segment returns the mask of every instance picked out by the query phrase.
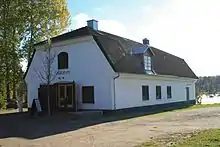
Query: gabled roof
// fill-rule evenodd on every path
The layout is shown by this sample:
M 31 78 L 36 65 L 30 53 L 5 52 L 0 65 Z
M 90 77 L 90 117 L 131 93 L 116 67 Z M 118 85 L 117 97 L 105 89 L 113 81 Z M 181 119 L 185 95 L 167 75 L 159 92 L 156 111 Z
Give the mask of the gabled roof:
M 93 37 L 115 72 L 127 73 L 142 74 L 146 74 L 144 67 L 143 56 L 140 54 L 132 54 L 132 50 L 140 48 L 149 48 L 154 55 L 152 58 L 153 69 L 156 74 L 163 75 L 170 75 L 174 76 L 192 78 L 196 79 L 198 78 L 183 59 L 153 47 L 145 45 L 135 41 L 118 36 L 105 32 L 101 31 L 97 31 L 92 29 L 88 27 L 84 27 L 79 29 L 78 29 L 71 32 L 60 35 L 51 39 L 53 43 L 61 41 L 89 35 L 93 36 Z M 35 45 L 45 44 L 41 42 Z
M 150 47 L 145 45 L 145 47 L 133 48 L 131 52 L 131 54 L 144 54 L 148 51 L 151 52 L 152 55 L 154 55 L 154 54 L 151 49 Z

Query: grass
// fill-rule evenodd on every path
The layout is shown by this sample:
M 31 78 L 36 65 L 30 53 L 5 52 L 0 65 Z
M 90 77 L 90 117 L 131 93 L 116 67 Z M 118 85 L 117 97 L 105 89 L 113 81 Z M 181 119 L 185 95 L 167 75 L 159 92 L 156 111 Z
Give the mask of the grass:
M 154 114 L 151 115 L 154 116 L 163 115 L 169 113 L 169 112 L 173 112 L 185 110 L 189 110 L 201 108 L 207 108 L 216 107 L 220 107 L 220 103 L 215 103 L 217 104 L 199 104 L 187 107 L 173 110 L 163 112 Z
M 0 110 L 0 114 L 13 113 L 17 113 L 18 111 L 18 109 L 2 109 L 4 110 Z M 27 110 L 27 108 L 23 108 L 23 112 L 26 112 Z
M 195 105 L 184 109 L 190 109 L 201 108 L 214 107 L 220 107 L 220 103 L 215 103 L 217 104 L 201 104 Z
M 145 143 L 138 147 L 165 147 L 163 146 L 172 147 L 201 147 L 208 146 L 213 147 L 220 146 L 220 129 L 208 129 L 210 130 L 206 130 L 189 134 L 182 134 L 176 135 L 174 138 L 171 134 L 171 137 L 165 138 L 156 139 Z

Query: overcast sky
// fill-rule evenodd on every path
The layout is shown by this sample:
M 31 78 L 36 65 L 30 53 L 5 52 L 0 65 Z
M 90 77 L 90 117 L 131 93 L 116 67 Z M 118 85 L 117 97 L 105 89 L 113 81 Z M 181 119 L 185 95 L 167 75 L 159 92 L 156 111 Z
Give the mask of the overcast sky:
M 71 24 L 70 28 L 73 29 L 79 28 L 86 25 L 86 21 L 92 18 L 99 21 L 99 29 L 105 31 L 141 42 L 144 37 L 149 39 L 151 45 L 165 51 L 185 59 L 194 72 L 199 76 L 220 75 L 220 19 L 220 0 L 129 0 L 113 0 L 109 1 L 99 0 L 68 0 L 68 6 L 71 13 Z

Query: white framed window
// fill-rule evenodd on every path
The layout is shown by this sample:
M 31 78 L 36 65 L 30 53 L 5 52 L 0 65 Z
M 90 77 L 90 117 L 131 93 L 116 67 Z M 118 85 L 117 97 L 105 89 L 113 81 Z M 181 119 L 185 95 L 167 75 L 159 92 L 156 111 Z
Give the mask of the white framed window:
M 156 99 L 161 99 L 162 98 L 161 91 L 161 86 L 156 86 Z
M 144 56 L 144 66 L 146 71 L 151 71 L 152 69 L 152 61 L 151 63 L 152 60 L 150 56 Z
M 172 98 L 172 91 L 171 86 L 167 86 L 167 97 L 168 99 Z
M 142 85 L 142 101 L 150 100 L 149 99 L 149 86 L 147 85 Z

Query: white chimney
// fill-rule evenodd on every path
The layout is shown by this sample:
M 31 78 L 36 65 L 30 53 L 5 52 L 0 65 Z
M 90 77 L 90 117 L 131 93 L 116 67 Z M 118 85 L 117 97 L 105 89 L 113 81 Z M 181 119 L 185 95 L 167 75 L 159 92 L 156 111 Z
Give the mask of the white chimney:
M 98 21 L 94 19 L 90 20 L 87 21 L 87 26 L 93 29 L 94 30 L 98 30 Z
M 143 44 L 145 45 L 149 45 L 149 40 L 146 38 L 143 39 Z

